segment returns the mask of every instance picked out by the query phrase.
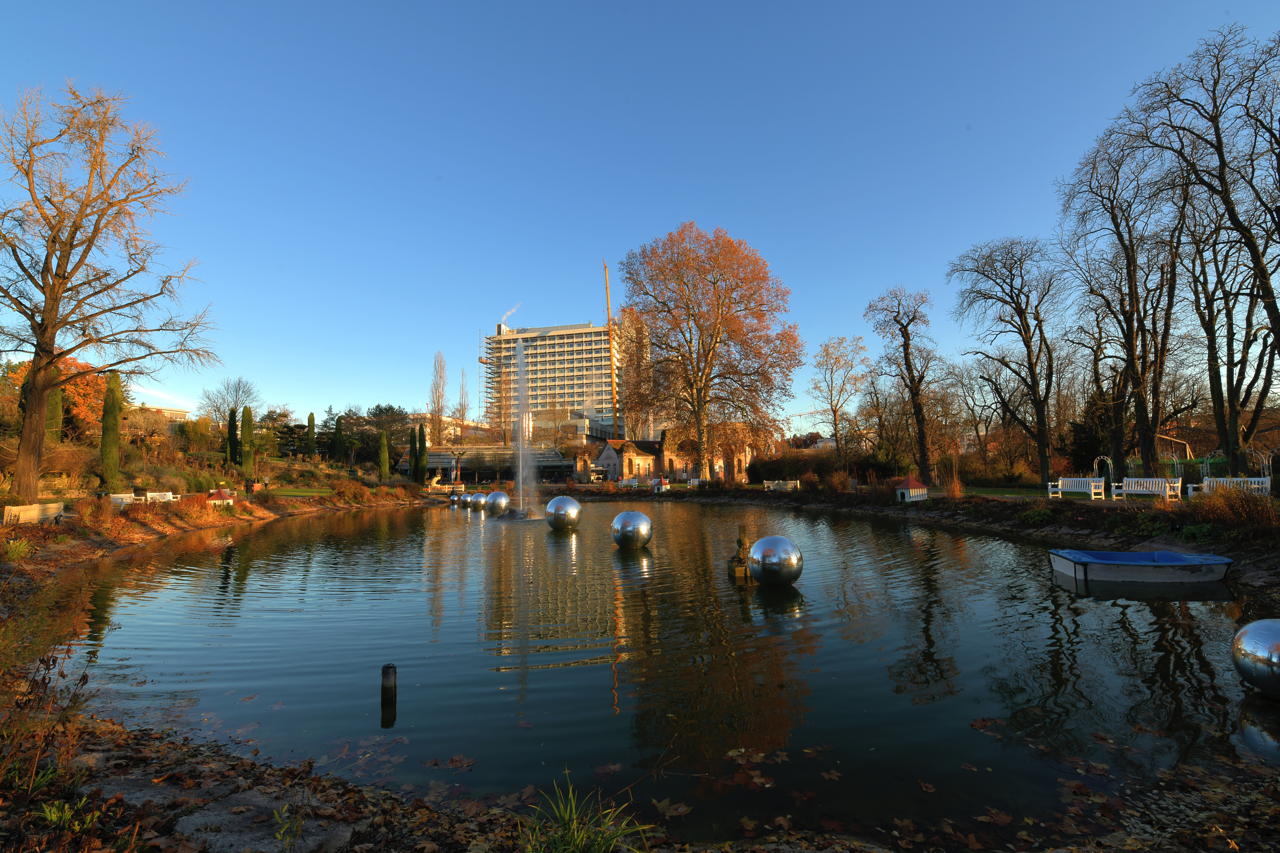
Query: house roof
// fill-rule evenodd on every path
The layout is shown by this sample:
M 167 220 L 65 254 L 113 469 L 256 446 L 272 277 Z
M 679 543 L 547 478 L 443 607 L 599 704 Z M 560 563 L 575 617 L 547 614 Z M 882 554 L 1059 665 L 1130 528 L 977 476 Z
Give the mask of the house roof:
M 893 488 L 901 488 L 918 489 L 927 488 L 927 486 L 912 476 L 908 476 L 891 481 L 889 485 Z

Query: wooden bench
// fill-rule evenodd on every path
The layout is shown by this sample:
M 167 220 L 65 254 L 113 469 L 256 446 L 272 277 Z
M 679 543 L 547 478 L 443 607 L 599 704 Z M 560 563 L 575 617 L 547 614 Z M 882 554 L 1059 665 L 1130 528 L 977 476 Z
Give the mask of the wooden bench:
M 3 524 L 21 524 L 38 523 L 52 520 L 56 522 L 60 520 L 66 505 L 60 501 L 55 503 L 9 506 L 4 507 Z
M 133 503 L 139 499 L 132 493 L 108 494 L 113 506 L 118 509 Z
M 1061 498 L 1064 492 L 1076 492 L 1089 494 L 1091 500 L 1105 500 L 1105 479 L 1100 478 L 1061 478 L 1057 481 L 1049 482 L 1047 486 L 1049 498 Z
M 766 491 L 798 491 L 800 487 L 799 480 L 775 480 L 773 481 L 764 481 L 763 486 Z
M 1271 477 L 1211 477 L 1206 479 L 1200 484 L 1187 484 L 1186 489 L 1189 498 L 1198 492 L 1211 493 L 1219 489 L 1238 489 L 1253 493 L 1267 495 L 1271 494 Z
M 171 492 L 146 492 L 145 499 L 145 503 L 154 503 L 171 502 L 178 499 Z
M 1179 500 L 1181 495 L 1182 478 L 1126 478 L 1120 483 L 1113 483 L 1113 499 L 1122 500 L 1131 495 L 1148 495 L 1164 498 L 1168 500 Z

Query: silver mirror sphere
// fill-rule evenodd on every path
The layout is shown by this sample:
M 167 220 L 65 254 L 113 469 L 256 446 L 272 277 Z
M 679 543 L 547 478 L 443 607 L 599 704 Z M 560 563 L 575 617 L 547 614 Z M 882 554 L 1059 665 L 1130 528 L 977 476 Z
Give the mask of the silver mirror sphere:
M 748 570 L 755 580 L 763 585 L 778 586 L 792 584 L 800 577 L 803 569 L 803 556 L 799 548 L 784 536 L 767 536 L 756 541 L 750 548 L 747 561 Z
M 449 495 L 449 499 L 451 506 L 458 506 L 460 499 L 460 495 L 457 493 L 453 493 Z
M 617 515 L 611 523 L 611 534 L 614 541 L 619 548 L 628 549 L 636 549 L 644 547 L 650 540 L 652 536 L 652 524 L 649 518 L 643 513 L 636 511 L 626 511 Z
M 500 491 L 495 491 L 487 496 L 485 509 L 488 514 L 498 517 L 506 514 L 510 502 L 507 494 Z
M 470 507 L 474 510 L 484 510 L 486 505 L 487 495 L 481 492 L 471 494 L 470 499 Z
M 1268 696 L 1280 699 L 1280 619 L 1263 619 L 1248 624 L 1238 631 L 1232 643 L 1232 658 L 1237 671 L 1243 679 Z
M 553 530 L 564 531 L 576 529 L 579 523 L 581 508 L 579 503 L 573 498 L 566 496 L 559 496 L 550 500 L 546 506 L 545 515 L 548 524 Z

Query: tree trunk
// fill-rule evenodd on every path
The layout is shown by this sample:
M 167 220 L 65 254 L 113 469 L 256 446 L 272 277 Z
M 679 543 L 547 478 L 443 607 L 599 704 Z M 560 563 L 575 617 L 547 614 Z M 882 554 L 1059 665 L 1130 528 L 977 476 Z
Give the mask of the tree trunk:
M 51 369 L 46 359 L 36 354 L 32 361 L 27 380 L 23 387 L 23 420 L 14 472 L 14 491 L 19 499 L 28 503 L 34 503 L 38 499 L 39 481 L 42 456 L 46 435 L 46 409 Z
M 926 422 L 924 409 L 920 397 L 920 390 L 914 390 L 911 395 L 911 405 L 916 428 L 917 454 L 917 464 L 919 468 L 921 481 L 926 485 L 933 485 L 926 429 Z

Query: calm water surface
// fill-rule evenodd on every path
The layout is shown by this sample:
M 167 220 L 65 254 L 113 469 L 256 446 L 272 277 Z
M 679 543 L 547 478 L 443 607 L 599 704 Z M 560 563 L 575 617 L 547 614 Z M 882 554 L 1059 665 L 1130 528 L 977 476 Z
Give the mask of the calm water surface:
M 739 819 L 791 815 L 796 824 L 856 829 L 899 818 L 968 817 L 994 806 L 1021 818 L 1059 810 L 1059 780 L 1085 773 L 1100 787 L 1150 780 L 1159 770 L 1233 737 L 1242 692 L 1228 657 L 1233 630 L 1228 602 L 1096 600 L 1054 586 L 1043 548 L 907 526 L 881 526 L 837 516 L 748 506 L 585 503 L 581 530 L 571 537 L 550 533 L 543 522 L 507 522 L 455 509 L 384 511 L 288 520 L 249 532 L 205 534 L 180 547 L 157 548 L 101 583 L 78 655 L 89 667 L 103 710 L 143 723 L 169 725 L 234 742 L 282 762 L 315 756 L 322 770 L 418 792 L 496 794 L 549 784 L 568 770 L 576 783 L 614 791 L 630 785 L 638 803 L 669 797 L 693 808 L 672 827 L 690 837 L 739 834 Z M 792 594 L 736 588 L 723 571 L 741 523 L 751 538 L 773 532 L 790 536 L 806 554 L 805 572 Z M 621 554 L 608 538 L 609 519 L 626 508 L 640 508 L 654 519 L 655 539 L 642 554 Z M 378 671 L 388 661 L 398 666 L 399 700 L 394 728 L 381 728 Z

